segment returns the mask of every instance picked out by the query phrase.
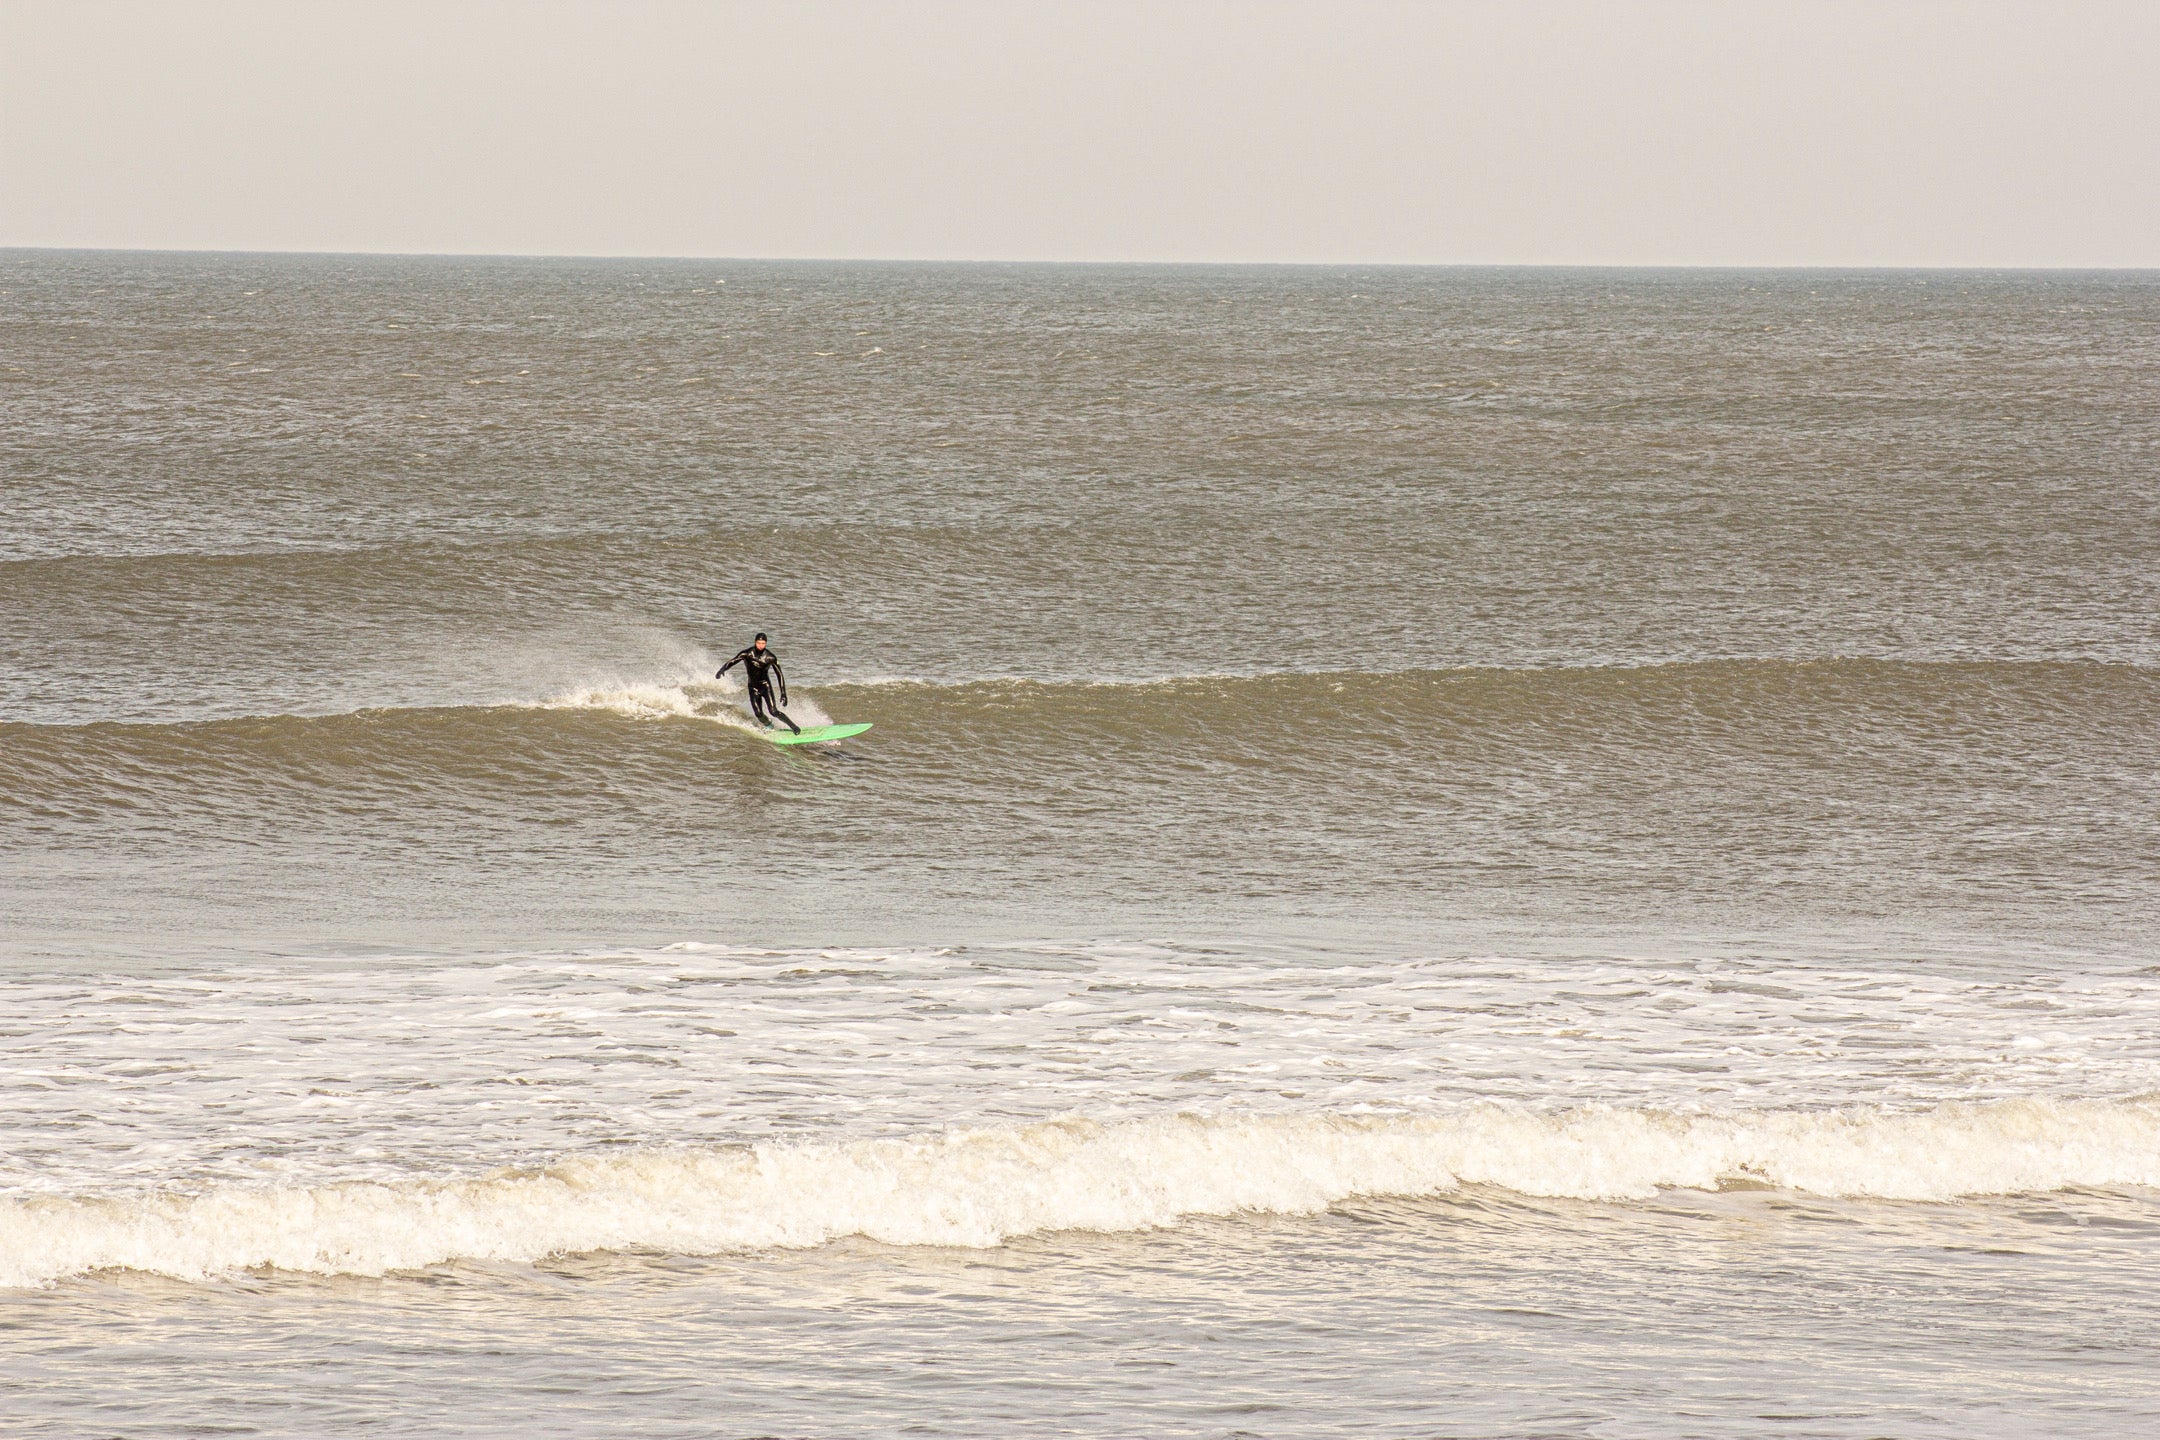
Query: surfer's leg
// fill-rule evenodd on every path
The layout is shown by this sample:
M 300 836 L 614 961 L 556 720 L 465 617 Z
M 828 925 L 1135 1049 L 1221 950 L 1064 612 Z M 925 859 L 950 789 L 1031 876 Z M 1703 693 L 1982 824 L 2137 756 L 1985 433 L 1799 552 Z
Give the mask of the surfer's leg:
M 764 689 L 754 686 L 749 689 L 749 701 L 753 716 L 759 726 L 763 728 L 771 728 L 771 723 L 765 714 L 769 701 L 769 695 Z
M 778 706 L 772 705 L 768 699 L 767 704 L 771 714 L 789 727 L 791 731 L 797 734 L 802 733 L 800 727 L 788 717 L 784 713 Z

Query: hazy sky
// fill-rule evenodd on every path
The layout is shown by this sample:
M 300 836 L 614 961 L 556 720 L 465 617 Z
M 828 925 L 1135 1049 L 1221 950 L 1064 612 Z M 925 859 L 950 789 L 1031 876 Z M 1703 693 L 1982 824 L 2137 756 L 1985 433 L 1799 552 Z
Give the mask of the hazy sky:
M 499 0 L 0 0 L 0 245 L 750 256 L 1563 263 L 2160 265 L 2160 0 L 1721 0 L 1514 0 L 1504 3 L 1223 0 L 798 3 Z

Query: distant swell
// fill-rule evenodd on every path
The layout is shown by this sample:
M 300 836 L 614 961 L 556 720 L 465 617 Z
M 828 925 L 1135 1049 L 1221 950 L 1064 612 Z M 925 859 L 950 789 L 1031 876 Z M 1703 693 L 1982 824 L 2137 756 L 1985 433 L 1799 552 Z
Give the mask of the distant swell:
M 1944 1201 L 1966 1196 L 2160 1184 L 2160 1098 L 2113 1101 L 2011 1101 L 1901 1113 L 1871 1109 L 1707 1115 L 1589 1107 L 1551 1115 L 1492 1105 L 1442 1117 L 1370 1118 L 1317 1114 L 1208 1119 L 1183 1116 L 1105 1124 L 1077 1120 L 898 1139 L 615 1154 L 478 1178 L 342 1184 L 309 1189 L 229 1187 L 118 1198 L 18 1198 L 0 1205 L 0 1286 L 23 1287 L 115 1267 L 200 1279 L 252 1268 L 375 1275 L 456 1260 L 529 1261 L 560 1253 L 637 1249 L 700 1253 L 811 1246 L 854 1234 L 898 1245 L 992 1246 L 1016 1236 L 1055 1230 L 1130 1231 L 1173 1225 L 1185 1217 L 1312 1213 L 1356 1196 L 1423 1196 L 1481 1184 L 1541 1197 L 1629 1201 L 1669 1188 L 1769 1185 L 1828 1196 Z

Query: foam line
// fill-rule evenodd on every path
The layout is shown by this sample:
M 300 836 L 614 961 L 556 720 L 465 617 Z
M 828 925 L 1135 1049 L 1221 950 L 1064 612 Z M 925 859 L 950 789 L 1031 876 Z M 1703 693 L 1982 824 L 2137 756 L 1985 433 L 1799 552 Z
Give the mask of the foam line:
M 1217 1118 L 1174 1116 L 1106 1124 L 1076 1120 L 891 1139 L 646 1152 L 572 1158 L 542 1170 L 301 1188 L 216 1187 L 113 1197 L 18 1197 L 0 1203 L 0 1285 L 22 1288 L 111 1267 L 196 1279 L 257 1267 L 373 1276 L 457 1259 L 527 1261 L 558 1253 L 641 1248 L 700 1253 L 811 1246 L 851 1234 L 899 1245 L 992 1246 L 1017 1235 L 1056 1230 L 1128 1231 L 1172 1225 L 1185 1216 L 1312 1213 L 1357 1195 L 1420 1196 L 1480 1183 L 1535 1196 L 1627 1201 L 1670 1187 L 1710 1189 L 1740 1178 L 1822 1195 L 1943 1201 L 1965 1196 L 2160 1184 L 2160 1098 L 2111 1101 L 2023 1100 L 1905 1112 L 1864 1109 L 1698 1114 L 1588 1107 L 1554 1114 L 1490 1105 L 1436 1117 L 1356 1117 L 1323 1113 Z

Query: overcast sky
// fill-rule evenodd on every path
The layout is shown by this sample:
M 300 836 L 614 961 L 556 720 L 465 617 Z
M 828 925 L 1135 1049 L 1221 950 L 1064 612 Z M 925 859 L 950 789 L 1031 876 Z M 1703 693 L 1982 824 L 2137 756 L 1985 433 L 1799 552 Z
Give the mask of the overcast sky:
M 2160 0 L 1507 0 L 1503 3 L 1230 0 L 773 3 L 505 0 L 0 0 L 0 245 L 728 256 L 1641 264 L 2160 265 Z

